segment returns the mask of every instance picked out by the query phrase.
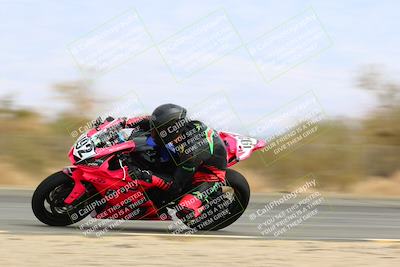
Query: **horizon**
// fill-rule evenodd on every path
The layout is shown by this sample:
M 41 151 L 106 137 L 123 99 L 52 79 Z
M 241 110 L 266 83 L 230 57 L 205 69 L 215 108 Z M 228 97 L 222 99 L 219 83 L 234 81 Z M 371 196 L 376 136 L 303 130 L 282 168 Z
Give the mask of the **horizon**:
M 93 93 L 105 99 L 124 92 L 134 92 L 144 104 L 148 113 L 159 104 L 170 102 L 182 105 L 189 110 L 202 100 L 223 90 L 237 113 L 244 121 L 263 117 L 284 106 L 307 91 L 313 91 L 329 117 L 361 118 L 376 107 L 376 100 L 372 95 L 356 86 L 358 73 L 367 66 L 374 64 L 382 67 L 382 73 L 390 79 L 398 72 L 395 62 L 400 52 L 393 50 L 400 37 L 386 34 L 398 23 L 395 8 L 390 7 L 391 0 L 380 3 L 369 1 L 348 3 L 343 1 L 332 3 L 311 1 L 305 4 L 295 1 L 283 4 L 256 1 L 258 8 L 243 3 L 223 1 L 216 4 L 210 1 L 202 3 L 191 2 L 166 4 L 160 1 L 150 1 L 160 9 L 152 9 L 149 3 L 120 1 L 113 3 L 78 3 L 68 6 L 45 1 L 39 4 L 29 1 L 3 2 L 2 17 L 4 22 L 0 27 L 6 32 L 0 45 L 3 61 L 1 68 L 3 75 L 0 79 L 2 99 L 8 95 L 15 95 L 16 106 L 38 111 L 49 118 L 66 108 L 64 101 L 54 101 L 53 84 L 92 78 L 81 74 L 68 50 L 68 46 L 110 20 L 135 9 L 155 43 L 142 53 L 123 64 L 94 79 Z M 222 9 L 225 15 L 220 15 L 218 22 L 229 40 L 235 42 L 237 37 L 230 33 L 236 30 L 243 44 L 257 39 L 306 10 L 311 8 L 315 13 L 333 44 L 318 55 L 311 54 L 309 58 L 271 81 L 265 82 L 255 62 L 243 46 L 227 48 L 219 47 L 228 54 L 186 78 L 182 68 L 175 73 L 185 78 L 180 81 L 176 81 L 154 45 L 165 40 L 210 14 Z M 207 57 L 200 48 L 196 59 L 202 59 Z M 347 23 L 355 18 L 363 24 L 362 29 L 355 23 Z M 170 47 L 161 47 L 167 58 Z M 338 12 L 344 5 L 348 6 L 345 12 Z M 383 14 L 386 19 L 372 20 Z M 161 9 L 171 11 L 160 16 Z M 386 42 L 379 42 L 380 37 L 385 38 Z M 232 22 L 232 28 L 224 20 Z M 141 29 L 139 25 L 136 32 L 140 33 Z M 148 42 L 143 38 L 138 41 Z M 374 36 L 368 34 L 373 30 Z

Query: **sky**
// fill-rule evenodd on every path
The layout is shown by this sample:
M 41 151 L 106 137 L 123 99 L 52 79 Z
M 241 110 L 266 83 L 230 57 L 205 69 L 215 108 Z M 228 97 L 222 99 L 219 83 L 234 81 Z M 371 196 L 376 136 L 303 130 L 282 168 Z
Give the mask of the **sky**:
M 171 102 L 182 105 L 190 109 L 199 105 L 211 96 L 226 98 L 234 111 L 243 122 L 252 121 L 273 113 L 311 90 L 328 116 L 361 117 L 376 106 L 373 96 L 356 87 L 356 79 L 362 68 L 371 64 L 378 64 L 393 78 L 399 73 L 400 43 L 398 11 L 400 7 L 400 1 L 212 1 L 5 1 L 0 2 L 0 30 L 1 34 L 0 51 L 0 98 L 13 93 L 19 106 L 33 109 L 51 117 L 66 106 L 59 100 L 55 100 L 52 85 L 56 83 L 87 78 L 86 73 L 79 69 L 71 51 L 71 43 L 84 39 L 94 29 L 103 30 L 106 22 L 130 12 L 138 15 L 132 23 L 143 37 L 137 46 L 124 47 L 126 51 L 141 51 L 138 55 L 130 57 L 107 72 L 94 78 L 93 97 L 110 98 L 130 92 L 134 92 L 149 112 L 158 105 Z M 291 67 L 291 62 L 286 64 L 291 68 L 270 81 L 265 81 L 256 62 L 269 59 L 264 50 L 254 58 L 245 44 L 253 45 L 264 36 L 269 40 L 286 26 L 278 26 L 301 13 L 310 9 L 319 19 L 314 25 L 321 34 L 322 42 L 329 40 L 329 47 L 318 53 L 311 53 L 304 62 Z M 193 50 L 188 46 L 174 50 L 164 41 L 174 37 L 184 39 L 196 23 L 207 23 L 208 18 L 210 30 L 198 38 L 196 44 L 201 47 L 213 33 L 228 38 L 214 51 Z M 191 58 L 191 63 L 200 65 L 201 69 L 188 76 L 185 68 L 174 65 L 174 53 L 180 53 L 181 58 Z M 212 28 L 212 14 L 219 14 L 220 26 Z M 95 50 L 89 47 L 78 55 L 78 61 Z M 274 46 L 276 52 L 284 49 L 286 41 Z M 264 73 L 272 74 L 267 67 Z M 177 82 L 176 76 L 183 78 Z

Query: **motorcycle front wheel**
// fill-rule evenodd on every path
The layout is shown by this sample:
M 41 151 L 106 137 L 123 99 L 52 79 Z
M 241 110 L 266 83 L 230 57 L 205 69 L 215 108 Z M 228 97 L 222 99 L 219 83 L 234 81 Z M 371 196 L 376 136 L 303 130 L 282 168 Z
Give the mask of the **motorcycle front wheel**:
M 43 223 L 52 226 L 66 226 L 77 222 L 85 218 L 87 214 L 80 215 L 78 211 L 80 209 L 71 205 L 66 205 L 64 202 L 65 198 L 70 194 L 74 186 L 73 180 L 61 171 L 51 175 L 41 182 L 34 192 L 32 198 L 31 204 L 34 215 Z M 78 206 L 83 206 L 83 202 L 82 204 Z

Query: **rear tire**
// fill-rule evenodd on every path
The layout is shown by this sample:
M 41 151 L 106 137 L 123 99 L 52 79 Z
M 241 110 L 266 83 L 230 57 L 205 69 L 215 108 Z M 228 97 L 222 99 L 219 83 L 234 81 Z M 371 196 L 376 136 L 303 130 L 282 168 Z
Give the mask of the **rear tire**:
M 193 225 L 187 225 L 192 228 L 199 231 L 209 230 L 214 231 L 222 229 L 234 223 L 244 212 L 248 205 L 250 197 L 250 188 L 244 176 L 238 172 L 231 169 L 227 169 L 225 178 L 227 186 L 233 188 L 233 201 L 226 207 L 219 211 L 219 215 L 223 214 L 222 211 L 229 211 L 229 214 L 220 217 L 214 217 L 216 214 L 213 209 L 223 202 L 219 201 L 216 205 L 210 207 L 202 212 L 202 214 L 206 213 L 207 211 L 211 211 L 213 215 L 209 216 L 207 215 L 201 222 L 197 222 Z M 213 222 L 209 224 L 205 225 L 208 219 L 212 218 Z
M 245 177 L 240 173 L 232 169 L 227 169 L 226 173 L 226 177 L 227 185 L 233 188 L 234 192 L 234 196 L 235 200 L 234 201 L 229 208 L 229 210 L 232 216 L 226 220 L 214 227 L 209 230 L 215 231 L 222 229 L 234 223 L 238 219 L 239 219 L 246 209 L 248 205 L 250 197 L 250 188 L 248 183 Z
M 31 203 L 33 212 L 37 219 L 38 219 L 45 224 L 52 226 L 65 226 L 70 225 L 79 221 L 86 217 L 87 215 L 82 216 L 77 213 L 77 208 L 71 205 L 67 206 L 64 204 L 64 200 L 72 190 L 74 183 L 72 179 L 61 171 L 51 175 L 41 182 L 33 194 L 32 201 Z M 72 219 L 70 218 L 73 213 L 77 214 L 77 218 Z

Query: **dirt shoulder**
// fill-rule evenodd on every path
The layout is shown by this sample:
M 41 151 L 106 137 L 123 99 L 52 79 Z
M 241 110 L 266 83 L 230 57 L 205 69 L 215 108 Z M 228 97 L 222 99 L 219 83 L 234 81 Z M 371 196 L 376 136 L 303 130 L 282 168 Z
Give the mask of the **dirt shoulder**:
M 325 189 L 318 189 L 319 192 L 328 194 L 335 193 L 345 194 L 363 197 L 365 196 L 372 197 L 370 196 L 379 197 L 393 197 L 400 198 L 400 172 L 398 172 L 387 178 L 381 177 L 368 177 L 352 185 L 345 190 L 333 189 L 329 190 Z M 12 165 L 5 162 L 0 163 L 0 169 L 1 173 L 0 178 L 0 188 L 3 187 L 34 189 L 46 177 L 38 177 L 30 176 L 23 172 L 17 169 Z M 282 188 L 278 188 L 274 187 L 272 182 L 273 178 L 271 177 L 265 177 L 261 174 L 250 169 L 243 169 L 237 168 L 247 179 L 253 193 L 273 193 L 282 191 Z M 58 170 L 49 169 L 48 174 L 53 173 Z
M 335 242 L 313 241 L 295 241 L 214 239 L 173 237 L 109 236 L 101 238 L 90 238 L 79 236 L 39 236 L 0 234 L 0 260 L 3 266 L 53 266 L 58 265 L 62 262 L 62 266 L 98 266 L 102 265 L 115 266 L 129 266 L 133 264 L 140 266 L 189 266 L 202 264 L 206 266 L 322 266 L 400 266 L 400 243 L 392 242 Z

